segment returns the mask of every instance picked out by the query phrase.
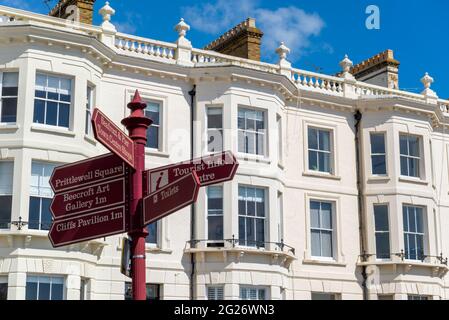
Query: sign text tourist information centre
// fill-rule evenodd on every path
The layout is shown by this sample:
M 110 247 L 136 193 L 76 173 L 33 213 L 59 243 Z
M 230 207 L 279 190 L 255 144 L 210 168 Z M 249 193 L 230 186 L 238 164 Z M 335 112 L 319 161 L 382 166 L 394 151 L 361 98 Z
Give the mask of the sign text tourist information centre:
M 127 232 L 131 240 L 131 270 L 133 299 L 138 300 L 146 300 L 145 257 L 145 239 L 148 234 L 147 225 L 196 202 L 200 187 L 232 180 L 238 168 L 238 162 L 232 153 L 228 151 L 145 171 L 145 149 L 148 127 L 152 124 L 152 120 L 144 116 L 146 105 L 141 99 L 138 90 L 127 107 L 132 110 L 130 116 L 122 120 L 122 124 L 128 129 L 128 136 L 102 112 L 95 108 L 92 118 L 92 123 L 96 139 L 112 152 L 104 155 L 55 168 L 49 182 L 55 194 L 50 207 L 53 218 L 53 222 L 49 234 L 50 240 L 54 248 Z

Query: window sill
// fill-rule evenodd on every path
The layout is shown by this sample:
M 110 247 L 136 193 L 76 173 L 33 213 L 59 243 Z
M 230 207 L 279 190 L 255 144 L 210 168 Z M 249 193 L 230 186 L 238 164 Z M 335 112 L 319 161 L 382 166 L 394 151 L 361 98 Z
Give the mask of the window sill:
M 308 258 L 310 259 L 305 259 L 301 262 L 305 265 L 317 265 L 330 266 L 341 267 L 345 267 L 348 265 L 345 263 L 339 262 L 334 260 L 330 260 L 320 259 Z
M 41 125 L 37 124 L 33 124 L 31 127 L 31 131 L 41 132 L 46 133 L 57 134 L 71 137 L 75 137 L 76 136 L 75 132 L 71 131 L 68 129 L 58 127 L 54 126 Z
M 318 172 L 308 171 L 307 171 L 303 173 L 303 176 L 307 177 L 311 177 L 322 178 L 333 180 L 341 180 L 341 177 L 330 174 Z
M 170 155 L 169 153 L 160 151 L 156 149 L 146 148 L 145 149 L 145 154 L 151 156 L 161 157 L 168 158 L 170 157 Z
M 282 163 L 280 162 L 279 161 L 278 166 L 281 170 L 284 170 L 285 169 L 285 165 Z
M 392 179 L 388 176 L 370 176 L 369 178 L 368 176 L 367 182 L 370 183 L 388 182 Z
M 0 123 L 0 131 L 17 131 L 20 127 L 19 125 L 11 123 Z
M 400 176 L 398 180 L 399 180 L 399 182 L 411 183 L 415 184 L 424 185 L 429 185 L 429 182 L 425 180 L 419 179 L 421 178 L 416 178 L 410 177 Z
M 84 140 L 91 144 L 95 146 L 97 145 L 97 142 L 94 137 L 93 137 L 89 135 L 85 135 L 84 138 Z
M 145 250 L 145 252 L 155 254 L 172 254 L 173 252 L 172 250 L 168 249 L 164 249 L 156 246 L 150 245 L 146 245 Z
M 240 160 L 247 161 L 258 162 L 267 164 L 271 164 L 271 159 L 265 156 L 262 156 L 250 154 L 241 153 L 237 153 L 237 159 Z

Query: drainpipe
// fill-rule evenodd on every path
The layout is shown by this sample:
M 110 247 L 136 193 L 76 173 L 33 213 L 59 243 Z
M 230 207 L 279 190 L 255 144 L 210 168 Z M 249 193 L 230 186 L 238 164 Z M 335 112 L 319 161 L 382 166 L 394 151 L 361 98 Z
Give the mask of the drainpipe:
M 363 197 L 363 171 L 362 173 L 363 168 L 361 165 L 361 155 L 360 138 L 361 134 L 360 129 L 360 125 L 362 118 L 362 113 L 358 110 L 354 115 L 355 123 L 355 136 L 356 158 L 357 183 L 358 197 L 358 206 L 359 226 L 360 248 L 361 252 L 362 262 L 365 262 L 366 258 L 365 237 L 365 228 L 363 210 L 364 206 Z M 368 296 L 367 279 L 368 278 L 366 266 L 362 266 L 362 270 L 361 274 L 363 279 L 362 284 L 363 296 L 363 300 L 368 300 Z
M 194 156 L 194 129 L 195 109 L 196 85 L 194 85 L 192 90 L 187 93 L 191 96 L 190 107 L 190 116 L 191 120 L 190 125 L 191 137 L 190 135 L 191 153 L 192 160 Z M 192 251 L 191 256 L 191 263 L 190 286 L 190 300 L 194 300 L 196 288 L 195 270 L 196 266 L 195 255 Z M 190 244 L 191 248 L 197 245 L 194 244 L 196 230 L 195 226 L 196 208 L 195 204 L 191 204 L 191 213 L 190 217 L 191 225 Z

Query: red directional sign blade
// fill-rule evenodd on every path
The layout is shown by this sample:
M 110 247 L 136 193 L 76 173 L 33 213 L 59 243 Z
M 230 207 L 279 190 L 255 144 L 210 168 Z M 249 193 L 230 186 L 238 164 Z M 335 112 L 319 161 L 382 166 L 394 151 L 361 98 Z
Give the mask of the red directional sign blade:
M 49 238 L 54 248 L 86 241 L 127 232 L 125 206 L 115 208 L 101 211 L 84 215 L 61 220 L 53 221 L 53 223 L 49 233 Z
M 133 168 L 135 168 L 134 159 L 134 143 L 132 139 L 127 135 L 104 114 L 97 109 L 95 109 L 92 116 L 92 123 L 94 131 L 95 138 L 111 151 L 118 156 L 129 165 Z
M 143 202 L 144 220 L 144 225 L 147 225 L 181 209 L 195 202 L 196 202 L 200 186 L 200 181 L 195 171 L 193 171 L 183 177 L 175 182 L 166 186 L 158 191 L 151 194 L 144 198 Z
M 124 176 L 125 172 L 125 166 L 122 160 L 117 156 L 111 153 L 108 154 L 61 166 L 55 168 L 50 179 L 50 184 L 54 192 L 57 193 L 104 181 Z
M 114 180 L 92 185 L 87 187 L 71 190 L 67 192 L 56 194 L 52 201 L 50 208 L 54 219 L 67 218 L 74 215 L 78 215 L 96 210 L 102 209 L 108 207 L 124 204 L 126 195 L 125 178 L 124 178 Z
M 232 152 L 228 151 L 179 163 L 162 167 L 152 169 L 147 172 L 149 187 L 149 192 L 152 193 L 164 187 L 169 184 L 174 182 L 193 171 L 196 171 L 200 180 L 202 186 L 206 186 L 232 180 L 237 170 L 239 164 Z

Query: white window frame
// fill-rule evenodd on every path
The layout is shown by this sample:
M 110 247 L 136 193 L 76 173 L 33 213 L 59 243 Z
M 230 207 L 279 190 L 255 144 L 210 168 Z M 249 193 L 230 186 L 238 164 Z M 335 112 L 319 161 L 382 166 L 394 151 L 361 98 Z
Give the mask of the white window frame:
M 410 179 L 424 179 L 424 168 L 423 145 L 423 136 L 408 133 L 404 133 L 400 132 L 399 135 L 399 162 L 400 176 Z M 412 159 L 418 161 L 418 167 L 417 165 L 418 172 L 418 176 L 413 176 L 409 175 L 410 173 L 409 162 L 407 161 L 407 171 L 408 175 L 402 175 L 402 162 L 401 160 L 404 156 L 407 160 Z M 418 145 L 419 155 L 418 157 L 410 155 L 408 139 L 412 137 L 418 139 Z M 403 136 L 407 137 L 407 155 L 401 153 L 400 143 L 402 135 Z
M 206 220 L 207 218 L 206 225 L 206 233 L 207 243 L 223 243 L 224 239 L 224 185 L 220 184 L 216 185 L 206 186 L 206 202 L 205 206 L 206 210 L 205 209 L 206 215 Z M 209 208 L 208 203 L 209 197 L 208 192 L 210 187 L 219 187 L 221 188 L 222 196 L 222 203 L 223 207 L 221 211 L 221 214 L 217 214 L 209 215 Z M 222 221 L 223 235 L 223 239 L 219 239 L 213 240 L 214 239 L 209 239 L 209 217 L 211 216 L 216 217 L 220 217 L 222 218 L 221 223 Z
M 374 241 L 375 252 L 376 260 L 381 261 L 386 261 L 391 260 L 392 251 L 391 246 L 391 227 L 390 208 L 389 203 L 377 203 L 373 204 L 373 219 Z M 385 206 L 387 209 L 388 227 L 388 231 L 384 231 L 384 230 L 380 231 L 376 230 L 376 223 L 375 208 L 379 206 Z M 390 257 L 388 258 L 379 258 L 377 255 L 377 234 L 384 234 L 387 233 L 388 235 L 388 240 Z
M 283 125 L 282 123 L 283 119 L 281 115 L 277 114 L 276 115 L 277 130 L 278 138 L 278 147 L 277 145 L 278 151 L 278 164 L 281 166 L 283 166 L 284 159 L 283 152 L 284 151 L 283 144 Z
M 211 301 L 224 300 L 224 285 L 210 285 L 206 286 L 206 299 Z M 214 290 L 214 294 L 213 292 L 214 297 L 215 298 L 211 299 L 210 298 L 211 293 L 210 290 Z M 220 296 L 220 290 L 221 292 L 221 299 Z
M 239 154 L 244 155 L 248 155 L 254 157 L 263 158 L 267 158 L 269 155 L 269 129 L 268 114 L 268 110 L 244 105 L 238 105 L 237 112 L 237 149 Z M 263 115 L 264 128 L 263 135 L 263 153 L 261 154 L 256 153 L 256 143 L 255 146 L 255 153 L 248 153 L 244 151 L 240 151 L 239 138 L 239 132 L 248 133 L 246 132 L 253 133 L 257 138 L 257 131 L 250 130 L 246 129 L 241 129 L 238 127 L 239 113 L 240 109 L 257 112 L 261 112 Z M 255 142 L 258 140 L 256 138 Z M 245 120 L 246 123 L 246 117 Z
M 260 300 L 260 294 L 262 290 L 264 293 L 264 298 L 263 300 L 269 300 L 269 289 L 268 287 L 260 286 L 244 285 L 240 285 L 239 288 L 239 299 L 242 300 L 249 301 L 253 301 L 262 300 L 261 298 Z M 246 299 L 243 297 L 242 296 L 242 290 L 251 291 L 255 290 L 256 292 L 256 299 Z M 248 297 L 248 294 L 245 295 Z
M 387 177 L 388 175 L 388 159 L 387 154 L 388 156 L 387 143 L 387 136 L 386 132 L 374 132 L 374 131 L 369 133 L 370 151 L 370 161 L 371 175 L 374 177 Z M 371 139 L 373 135 L 383 135 L 384 141 L 384 153 L 373 153 L 372 150 L 372 141 Z M 383 174 L 375 174 L 373 171 L 373 162 L 372 160 L 374 156 L 383 156 L 385 160 L 385 173 Z
M 164 124 L 163 120 L 164 114 L 163 105 L 163 101 L 152 99 L 150 99 L 142 98 L 145 103 L 147 103 L 147 108 L 149 107 L 149 103 L 157 104 L 158 106 L 159 112 L 158 110 L 159 116 L 159 124 L 152 124 L 151 127 L 156 127 L 158 132 L 158 147 L 156 148 L 146 146 L 146 149 L 159 152 L 163 150 L 162 145 L 163 147 L 163 128 Z M 149 112 L 146 108 L 144 111 L 146 116 L 147 111 L 148 112 Z
M 53 275 L 41 274 L 37 275 L 35 274 L 27 274 L 26 281 L 26 285 L 29 281 L 27 280 L 30 278 L 38 278 L 39 280 L 43 277 L 50 278 L 50 293 L 49 291 L 50 297 L 50 301 L 55 301 L 51 299 L 52 293 L 52 287 L 53 279 L 58 278 L 58 279 L 62 279 L 63 289 L 62 301 L 66 300 L 66 280 L 64 276 L 60 275 Z M 38 297 L 39 291 L 39 287 L 40 281 L 38 281 L 37 290 L 37 301 L 39 301 L 39 295 Z
M 9 190 L 2 190 L 0 187 L 0 196 L 10 196 L 11 198 L 11 206 L 10 211 L 11 209 L 10 216 L 10 221 L 6 223 L 6 224 L 10 225 L 12 218 L 12 210 L 13 200 L 14 194 L 13 196 L 14 180 L 14 167 L 15 165 L 14 160 L 0 160 L 0 164 L 7 163 L 12 165 L 12 168 L 10 186 Z M 3 228 L 3 230 L 8 229 L 10 228 L 7 227 L 5 228 Z M 0 221 L 0 227 L 1 227 L 2 221 Z M 1 180 L 1 176 L 0 178 Z
M 339 167 L 338 136 L 338 127 L 329 123 L 319 121 L 309 120 L 303 120 L 303 152 L 304 170 L 303 175 L 308 176 L 320 178 L 341 179 L 339 176 Z M 330 136 L 331 150 L 331 173 L 309 170 L 309 156 L 308 154 L 309 150 L 308 131 L 309 127 L 321 130 L 327 130 L 331 132 Z
M 313 198 L 309 200 L 309 210 L 308 212 L 310 224 L 309 232 L 310 236 L 310 250 L 312 259 L 323 260 L 335 261 L 337 253 L 336 250 L 336 237 L 335 235 L 336 229 L 335 207 L 336 208 L 335 202 L 331 201 L 313 199 Z M 311 220 L 311 202 L 327 203 L 331 205 L 331 215 L 332 229 L 318 228 L 312 227 Z M 313 255 L 312 248 L 312 230 L 326 231 L 331 233 L 331 237 L 332 245 L 331 243 L 332 254 L 330 257 L 322 256 L 317 256 Z
M 403 246 L 404 250 L 405 260 L 412 261 L 420 261 L 418 252 L 417 257 L 418 258 L 414 259 L 407 258 L 406 251 L 405 235 L 410 235 L 414 236 L 416 245 L 416 236 L 422 236 L 422 242 L 423 256 L 427 255 L 428 249 L 428 244 L 427 235 L 429 230 L 428 225 L 428 220 L 427 207 L 421 205 L 417 205 L 404 203 L 402 205 L 402 218 L 403 234 L 402 239 L 404 242 Z M 413 208 L 417 208 L 421 209 L 422 215 L 422 224 L 423 232 L 417 232 L 405 231 L 405 221 L 403 220 L 404 214 L 403 215 L 405 207 Z
M 247 210 L 245 215 L 241 215 L 239 211 L 239 205 L 237 202 L 238 218 L 237 224 L 238 226 L 238 234 L 240 234 L 240 222 L 239 224 L 240 217 L 251 218 L 255 220 L 259 219 L 264 221 L 264 236 L 263 247 L 258 248 L 266 248 L 267 237 L 269 225 L 269 203 L 268 205 L 269 197 L 269 188 L 262 186 L 255 186 L 244 184 L 238 184 L 238 188 L 237 190 L 239 194 L 239 191 L 240 187 L 254 189 L 261 189 L 264 193 L 264 216 L 263 218 L 256 216 L 258 215 L 252 216 L 247 216 Z M 246 237 L 246 226 L 245 229 L 245 239 L 242 239 L 241 240 L 239 235 L 239 242 L 238 246 L 246 248 L 257 248 L 257 242 L 253 245 L 248 245 Z M 244 240 L 245 244 L 241 244 L 243 240 Z M 238 196 L 237 201 L 239 201 L 239 195 Z M 256 224 L 254 224 L 254 228 L 256 228 Z
M 331 197 L 323 194 L 315 193 L 305 194 L 305 215 L 306 220 L 304 233 L 306 235 L 306 246 L 304 263 L 309 264 L 320 264 L 322 263 L 327 264 L 331 263 L 336 264 L 344 264 L 344 262 L 341 244 L 342 244 L 341 219 L 342 221 L 341 212 L 341 202 L 340 197 Z M 332 208 L 333 212 L 332 220 L 334 233 L 333 234 L 333 258 L 319 257 L 312 256 L 311 227 L 311 218 L 310 209 L 311 211 L 310 202 L 315 201 L 328 202 L 333 204 Z
M 34 87 L 33 96 L 33 125 L 46 127 L 57 128 L 60 130 L 70 131 L 72 127 L 73 115 L 74 105 L 75 95 L 74 97 L 75 92 L 74 88 L 76 79 L 72 76 L 59 74 L 55 74 L 50 72 L 44 71 L 36 70 L 35 75 Z M 55 100 L 44 98 L 36 97 L 35 90 L 36 92 L 36 84 L 38 75 L 43 75 L 47 77 L 47 84 L 48 86 L 48 77 L 54 77 L 59 79 L 59 82 L 61 79 L 70 80 L 70 92 L 71 100 L 69 104 L 65 101 Z M 58 105 L 57 117 L 57 124 L 53 125 L 45 123 L 46 116 L 47 112 L 47 105 L 45 108 L 44 119 L 44 123 L 40 123 L 34 122 L 35 110 L 35 101 L 38 100 L 44 101 L 47 103 L 48 101 L 53 102 L 59 103 L 61 102 L 69 105 L 69 110 L 68 127 L 61 126 L 58 124 L 59 118 L 59 107 Z M 49 92 L 46 85 L 44 92 Z
M 224 127 L 224 110 L 223 105 L 207 105 L 205 109 L 205 120 L 206 138 L 205 145 L 206 143 L 205 150 L 205 154 L 211 154 L 219 152 L 224 151 L 225 140 Z M 221 145 L 222 143 L 221 148 L 220 150 L 209 151 L 209 142 L 210 132 L 215 133 L 213 135 L 217 134 L 218 131 L 221 131 L 221 140 L 222 138 Z M 220 110 L 221 116 L 221 127 L 219 128 L 209 128 L 209 110 Z
M 85 135 L 89 136 L 90 138 L 93 134 L 92 123 L 91 124 L 92 115 L 95 104 L 95 95 L 96 87 L 88 82 L 86 89 L 86 118 L 85 131 Z
M 50 186 L 49 191 L 50 189 L 50 194 L 47 196 L 40 194 L 36 194 L 31 191 L 31 188 L 36 186 L 32 186 L 30 182 L 29 188 L 30 188 L 28 199 L 30 203 L 32 197 L 41 199 L 40 200 L 39 205 L 39 228 L 37 229 L 33 229 L 31 230 L 47 231 L 49 230 L 43 229 L 42 228 L 42 199 L 51 199 L 55 196 Z M 31 164 L 31 174 L 32 172 L 33 164 L 50 165 L 56 167 L 60 165 L 61 164 L 36 159 L 32 159 Z M 28 213 L 30 218 L 30 208 L 28 208 Z M 29 220 L 28 228 L 30 229 L 30 225 L 31 223 Z M 49 180 L 51 176 L 50 174 L 49 178 Z
M 17 86 L 19 89 L 19 75 L 20 77 L 19 71 L 7 71 L 5 70 L 0 72 L 0 124 L 3 125 L 13 124 L 17 123 L 18 109 L 18 99 L 19 93 L 18 91 L 17 96 L 11 96 L 3 97 L 3 79 L 4 73 L 17 73 L 18 80 L 17 81 Z M 15 98 L 17 99 L 16 110 L 16 121 L 14 122 L 5 122 L 1 121 L 1 117 L 3 105 L 3 98 Z

